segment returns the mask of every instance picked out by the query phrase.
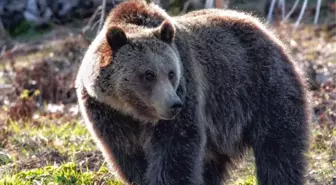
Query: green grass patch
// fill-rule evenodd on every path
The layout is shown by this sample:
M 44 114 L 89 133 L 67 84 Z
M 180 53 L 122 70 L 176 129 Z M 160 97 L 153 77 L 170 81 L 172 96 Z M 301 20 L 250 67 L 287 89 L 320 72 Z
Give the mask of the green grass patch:
M 60 153 L 67 155 L 71 155 L 75 152 L 81 152 L 92 151 L 96 150 L 96 146 L 91 137 L 85 125 L 81 124 L 77 121 L 69 121 L 62 124 L 58 124 L 49 120 L 41 120 L 34 123 L 10 122 L 8 128 L 9 132 L 11 132 L 11 137 L 8 138 L 8 143 L 16 148 L 16 152 L 18 152 L 20 156 L 30 156 L 34 155 L 38 153 L 56 150 Z
M 70 162 L 64 164 L 60 166 L 47 166 L 42 168 L 24 171 L 19 172 L 14 175 L 10 175 L 6 176 L 0 180 L 0 185 L 33 185 L 37 184 L 60 185 L 90 185 L 95 184 L 118 185 L 122 185 L 122 183 L 115 180 L 112 175 L 108 174 L 108 169 L 103 165 L 99 170 L 95 172 L 84 169 L 79 168 L 75 163 Z
M 248 176 L 247 179 L 243 180 L 239 179 L 238 180 L 235 184 L 234 182 L 234 185 L 257 185 L 256 178 L 253 176 Z

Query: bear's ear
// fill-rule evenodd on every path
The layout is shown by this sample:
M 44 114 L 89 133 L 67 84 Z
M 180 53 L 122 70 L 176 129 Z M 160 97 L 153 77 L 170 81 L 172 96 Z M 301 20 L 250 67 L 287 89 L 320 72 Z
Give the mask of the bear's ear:
M 157 30 L 156 36 L 163 41 L 170 44 L 172 43 L 175 37 L 175 27 L 168 21 L 166 20 L 160 25 L 159 30 Z
M 127 38 L 126 34 L 123 29 L 122 29 L 118 27 L 112 27 L 108 29 L 106 36 L 107 41 L 111 48 L 113 52 L 117 51 L 118 49 L 126 44 L 127 44 Z

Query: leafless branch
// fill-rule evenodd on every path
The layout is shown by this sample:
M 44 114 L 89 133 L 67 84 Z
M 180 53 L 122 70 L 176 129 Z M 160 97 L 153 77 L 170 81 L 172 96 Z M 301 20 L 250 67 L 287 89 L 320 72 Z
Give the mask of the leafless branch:
M 106 4 L 106 0 L 104 0 L 102 1 L 101 10 L 101 15 L 99 23 L 99 27 L 98 28 L 97 33 L 102 29 L 104 21 L 105 16 Z
M 285 0 L 280 0 L 281 7 L 282 19 L 284 19 L 286 14 L 285 10 L 286 4 Z
M 321 4 L 321 0 L 318 0 L 317 4 L 315 17 L 314 20 L 314 24 L 317 24 L 318 23 L 319 13 L 320 15 Z
M 213 8 L 214 2 L 214 0 L 206 0 L 205 4 L 205 8 Z
M 303 5 L 301 9 L 300 14 L 294 26 L 293 31 L 294 32 L 295 32 L 300 23 L 302 19 L 308 2 L 308 0 L 304 0 Z
M 267 18 L 267 22 L 271 22 L 272 16 L 272 15 L 276 1 L 277 0 L 272 0 L 269 10 Z
M 189 0 L 185 2 L 183 6 L 183 9 L 181 10 L 180 15 L 182 15 L 186 13 L 188 8 L 190 5 L 192 0 Z
M 292 14 L 295 10 L 300 0 L 296 0 L 292 8 L 283 20 L 282 22 L 283 22 L 287 21 Z
M 83 29 L 82 32 L 84 33 L 91 28 L 92 29 L 93 22 L 96 18 L 101 10 L 102 7 L 100 5 L 95 11 L 91 17 L 90 18 L 87 24 Z

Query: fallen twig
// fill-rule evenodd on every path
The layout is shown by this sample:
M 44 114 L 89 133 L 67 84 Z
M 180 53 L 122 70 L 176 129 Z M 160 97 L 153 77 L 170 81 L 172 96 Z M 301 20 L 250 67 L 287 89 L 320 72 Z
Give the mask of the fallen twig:
M 14 87 L 10 84 L 0 84 L 0 96 L 4 96 L 8 94 L 13 92 L 14 91 Z

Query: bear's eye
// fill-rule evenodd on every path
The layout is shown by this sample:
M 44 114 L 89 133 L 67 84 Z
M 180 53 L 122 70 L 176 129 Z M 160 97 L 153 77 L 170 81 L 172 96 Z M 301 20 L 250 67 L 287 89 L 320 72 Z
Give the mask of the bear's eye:
M 150 82 L 155 80 L 155 76 L 154 72 L 150 71 L 146 71 L 145 74 L 145 78 L 147 81 L 151 81 Z
M 175 75 L 173 71 L 170 71 L 168 74 L 168 78 L 171 79 L 173 79 Z

